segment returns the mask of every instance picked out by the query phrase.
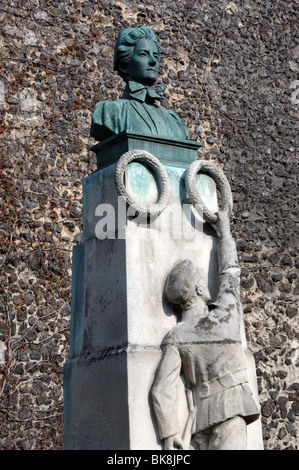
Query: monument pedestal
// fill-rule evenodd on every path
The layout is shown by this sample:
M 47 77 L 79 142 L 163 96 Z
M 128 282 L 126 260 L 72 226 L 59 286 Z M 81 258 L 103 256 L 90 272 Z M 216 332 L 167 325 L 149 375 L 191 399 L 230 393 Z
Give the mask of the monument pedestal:
M 169 141 L 165 139 L 123 133 L 93 147 L 97 153 L 98 169 L 83 181 L 83 208 L 84 226 L 83 243 L 74 248 L 73 263 L 70 356 L 64 368 L 65 418 L 65 449 L 120 450 L 158 450 L 163 448 L 159 438 L 151 401 L 150 391 L 161 356 L 160 346 L 164 336 L 178 322 L 175 313 L 164 298 L 163 289 L 166 275 L 176 262 L 188 257 L 204 269 L 213 299 L 217 294 L 218 266 L 216 248 L 217 240 L 211 227 L 202 220 L 189 203 L 184 186 L 184 174 L 189 164 L 196 159 L 196 151 L 200 144 L 188 141 Z M 155 218 L 147 220 L 130 211 L 116 190 L 115 175 L 117 162 L 123 153 L 136 148 L 149 152 L 160 160 L 166 170 L 170 185 L 170 196 L 169 203 L 163 212 Z M 156 176 L 144 162 L 134 161 L 127 166 L 125 176 L 127 191 L 133 199 L 154 204 L 159 196 L 159 189 Z M 208 175 L 198 175 L 197 185 L 204 203 L 213 211 L 217 211 L 217 200 L 215 183 Z M 180 389 L 181 402 L 180 410 L 182 423 L 187 413 L 183 382 Z

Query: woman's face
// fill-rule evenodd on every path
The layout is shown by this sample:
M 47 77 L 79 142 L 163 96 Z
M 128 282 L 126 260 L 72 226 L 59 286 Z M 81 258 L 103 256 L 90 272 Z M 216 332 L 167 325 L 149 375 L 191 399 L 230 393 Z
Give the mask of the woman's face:
M 157 78 L 159 70 L 159 52 L 156 43 L 148 39 L 141 39 L 135 44 L 133 53 L 129 63 L 127 64 L 126 71 L 128 78 L 135 81 L 143 84 L 150 85 L 154 84 Z

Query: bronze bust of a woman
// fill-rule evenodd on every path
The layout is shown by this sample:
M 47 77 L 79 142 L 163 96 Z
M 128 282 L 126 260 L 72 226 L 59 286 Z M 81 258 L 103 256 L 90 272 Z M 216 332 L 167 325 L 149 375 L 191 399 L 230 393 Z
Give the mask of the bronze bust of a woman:
M 136 132 L 149 135 L 154 135 L 172 139 L 186 139 L 188 132 L 175 112 L 164 108 L 159 104 L 163 99 L 164 88 L 162 84 L 155 85 L 159 70 L 161 51 L 160 46 L 153 31 L 149 28 L 144 26 L 137 28 L 127 28 L 119 34 L 116 44 L 114 58 L 114 70 L 126 81 L 126 88 L 121 99 L 113 101 L 101 101 L 96 104 L 93 114 L 90 135 L 98 141 L 102 141 L 124 131 L 131 132 Z

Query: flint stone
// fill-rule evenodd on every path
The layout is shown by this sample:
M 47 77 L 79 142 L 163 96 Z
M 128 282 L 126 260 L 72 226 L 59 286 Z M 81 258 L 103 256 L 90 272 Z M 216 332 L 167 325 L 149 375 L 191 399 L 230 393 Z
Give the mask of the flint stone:
M 38 40 L 34 32 L 35 31 L 28 30 L 25 32 L 24 39 L 24 45 L 27 46 L 27 45 L 32 46 L 36 46 L 38 42 Z
M 275 403 L 273 400 L 269 399 L 267 401 L 262 404 L 261 409 L 262 416 L 266 417 L 266 418 L 271 416 L 274 411 L 275 411 L 276 407 Z

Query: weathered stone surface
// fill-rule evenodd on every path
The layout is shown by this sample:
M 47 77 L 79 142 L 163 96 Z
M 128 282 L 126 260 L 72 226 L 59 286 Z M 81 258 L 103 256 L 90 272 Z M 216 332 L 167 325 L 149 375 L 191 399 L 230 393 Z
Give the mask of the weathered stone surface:
M 65 397 L 66 435 L 65 444 L 67 449 L 161 449 L 162 445 L 158 438 L 149 393 L 161 354 L 160 345 L 165 334 L 177 321 L 171 308 L 165 301 L 163 291 L 163 280 L 174 259 L 185 255 L 198 260 L 205 272 L 205 278 L 209 283 L 213 296 L 217 287 L 217 256 L 213 232 L 198 215 L 196 223 L 183 212 L 181 204 L 187 200 L 182 178 L 188 165 L 181 156 L 181 167 L 165 165 L 171 188 L 170 202 L 161 214 L 148 226 L 144 219 L 128 217 L 126 207 L 119 200 L 115 185 L 115 163 L 95 172 L 84 180 L 84 239 L 82 244 L 74 249 L 73 268 L 71 346 L 70 359 L 65 366 Z M 208 176 L 199 178 L 198 187 L 202 189 L 210 210 L 217 211 L 215 184 Z M 144 197 L 144 203 L 151 202 L 152 187 L 156 188 L 157 182 L 152 178 L 147 181 L 147 191 L 139 183 L 132 194 L 138 199 Z M 129 165 L 126 182 L 140 177 L 140 168 Z M 106 377 L 98 393 L 93 374 Z M 102 204 L 109 204 L 114 212 L 107 217 L 100 210 Z M 143 165 L 143 178 L 150 171 Z M 122 422 L 120 428 L 116 425 L 119 414 Z M 121 357 L 123 364 L 113 367 Z M 163 155 L 163 142 L 159 142 L 160 150 Z M 118 376 L 119 366 L 123 375 Z M 158 260 L 159 268 L 152 260 Z M 101 428 L 101 422 L 105 422 L 105 428 Z M 187 406 L 183 403 L 183 413 Z M 85 397 L 83 406 L 81 396 Z M 106 218 L 107 224 L 101 223 Z M 179 390 L 183 389 L 182 381 Z M 140 411 L 143 417 L 140 421 Z

